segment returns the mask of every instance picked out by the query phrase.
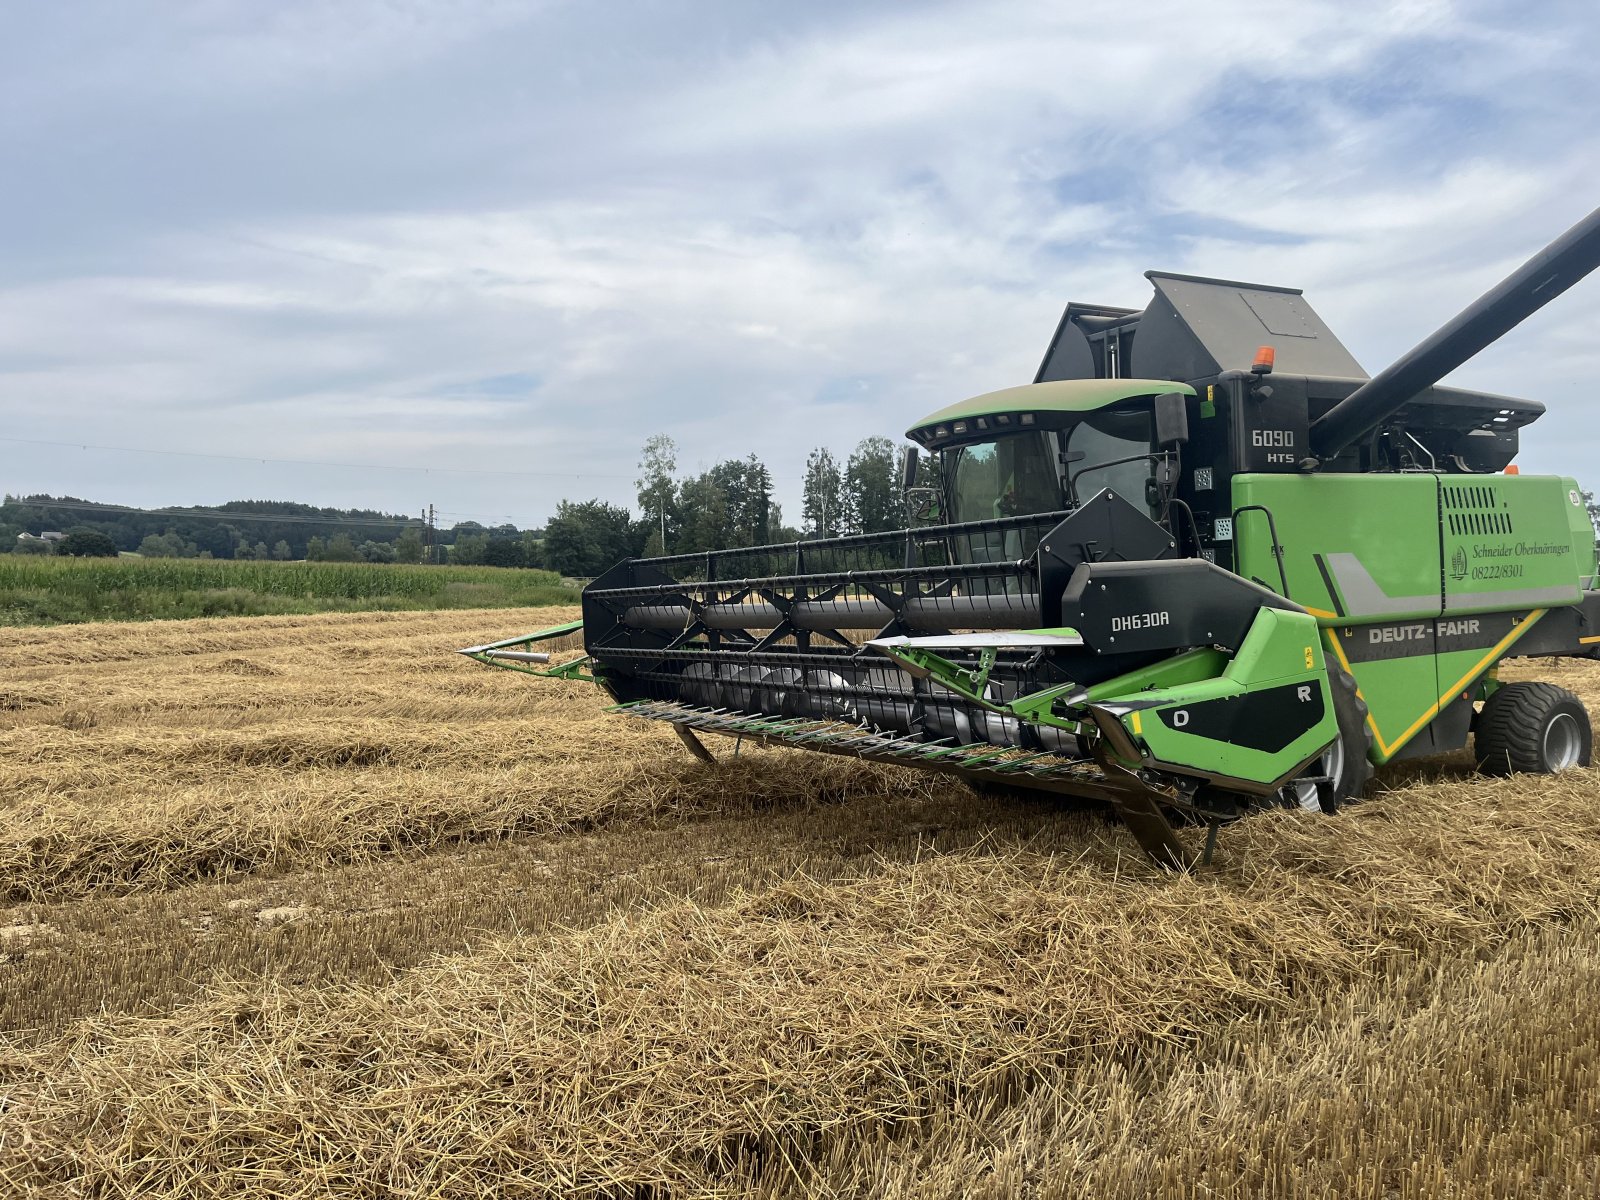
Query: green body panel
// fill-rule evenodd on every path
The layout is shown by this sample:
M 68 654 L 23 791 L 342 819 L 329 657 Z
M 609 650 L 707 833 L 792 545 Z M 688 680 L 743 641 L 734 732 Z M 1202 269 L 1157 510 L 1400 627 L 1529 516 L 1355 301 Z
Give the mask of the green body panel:
M 1586 554 L 1580 559 L 1575 550 L 1568 511 L 1584 512 L 1575 484 L 1557 477 L 1488 475 L 1442 478 L 1439 526 L 1443 545 L 1445 612 L 1454 614 L 1552 607 L 1579 603 L 1582 578 L 1592 574 L 1593 536 L 1591 529 Z
M 1575 482 L 1550 476 L 1415 474 L 1385 475 L 1239 475 L 1234 480 L 1234 508 L 1260 504 L 1273 512 L 1290 598 L 1305 606 L 1323 624 L 1328 647 L 1354 677 L 1369 710 L 1373 760 L 1381 764 L 1396 755 L 1450 700 L 1479 686 L 1482 677 L 1548 608 L 1579 603 L 1585 578 L 1594 574 L 1593 536 Z M 1238 514 L 1235 526 L 1236 571 L 1282 591 L 1266 516 L 1253 511 Z M 1491 619 L 1514 613 L 1517 622 Z
M 1125 399 L 1161 393 L 1177 392 L 1186 395 L 1195 395 L 1190 385 L 1164 380 L 1117 378 L 1113 379 L 1075 379 L 1023 385 L 999 390 L 967 399 L 940 410 L 915 423 L 912 431 L 931 425 L 979 416 L 1024 412 L 1091 412 Z
M 1485 688 L 1485 672 L 1492 670 L 1499 660 L 1514 650 L 1516 640 L 1535 625 L 1546 610 L 1536 610 L 1519 618 L 1514 628 L 1510 629 L 1492 645 L 1463 650 L 1443 651 L 1434 656 L 1436 675 L 1436 692 L 1441 707 L 1465 693 L 1475 700 L 1484 699 L 1493 688 Z
M 1201 648 L 1184 652 L 1151 665 L 1083 689 L 1076 685 L 1066 685 L 1019 697 L 1003 709 L 1027 723 L 1077 730 L 1082 722 L 1082 704 L 1128 698 L 1149 689 L 1178 686 L 1213 679 L 1224 670 L 1229 660 L 1222 652 L 1209 648 Z
M 1282 550 L 1289 597 L 1323 619 L 1392 620 L 1438 616 L 1442 610 L 1437 478 L 1431 475 L 1277 474 L 1243 474 L 1233 477 L 1234 511 L 1257 504 L 1270 510 Z M 1235 572 L 1283 592 L 1265 512 L 1238 512 L 1234 524 Z
M 1178 687 L 1216 678 L 1227 669 L 1230 659 L 1222 652 L 1208 647 L 1188 651 L 1149 666 L 1092 686 L 1087 691 L 1087 699 L 1092 702 L 1121 698 L 1149 689 Z
M 1600 543 L 1577 481 L 1571 478 L 1564 478 L 1560 481 L 1566 490 L 1568 525 L 1574 551 L 1574 561 L 1581 577 L 1580 584 L 1585 590 L 1600 588 Z
M 1593 535 L 1575 481 L 1551 476 L 1445 476 L 1417 473 L 1385 475 L 1237 475 L 1232 483 L 1235 510 L 1258 504 L 1271 511 L 1282 548 L 1290 598 L 1329 622 L 1358 623 L 1480 612 L 1498 612 L 1578 604 L 1585 581 L 1595 574 Z M 1265 513 L 1239 512 L 1235 532 L 1236 572 L 1282 590 Z
M 1351 661 L 1340 652 L 1338 632 L 1329 629 L 1327 633 L 1330 647 L 1356 681 L 1358 691 L 1368 708 L 1368 728 L 1372 735 L 1369 756 L 1374 763 L 1381 764 L 1389 760 L 1436 715 L 1440 692 L 1436 656 L 1428 653 L 1371 661 Z
M 1196 772 L 1266 784 L 1279 780 L 1332 743 L 1338 732 L 1317 623 L 1310 615 L 1283 610 L 1260 609 L 1240 649 L 1219 676 L 1198 682 L 1137 692 L 1121 698 L 1155 704 L 1122 716 L 1125 729 L 1145 746 L 1154 760 Z M 1161 711 L 1181 709 L 1207 701 L 1285 685 L 1303 685 L 1321 692 L 1322 717 L 1315 725 L 1280 750 L 1269 752 L 1170 728 L 1156 717 Z

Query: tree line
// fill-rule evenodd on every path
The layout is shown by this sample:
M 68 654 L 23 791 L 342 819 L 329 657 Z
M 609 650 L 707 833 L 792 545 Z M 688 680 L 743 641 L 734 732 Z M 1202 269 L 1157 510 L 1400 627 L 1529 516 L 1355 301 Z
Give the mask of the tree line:
M 656 435 L 645 442 L 638 465 L 637 512 L 601 500 L 563 501 L 542 530 L 462 521 L 446 529 L 428 529 L 422 520 L 370 510 L 321 508 L 289 502 L 239 500 L 213 508 L 178 508 L 152 512 L 51 495 L 5 496 L 0 505 L 0 552 L 106 555 L 128 552 L 154 557 L 420 563 L 426 561 L 511 567 L 540 567 L 579 577 L 593 577 L 625 558 L 731 549 L 818 537 L 892 530 L 903 525 L 896 449 L 888 437 L 867 437 L 841 463 L 828 448 L 813 449 L 806 460 L 799 527 L 785 523 L 768 468 L 755 455 L 725 460 L 695 474 L 679 475 L 677 446 L 671 437 Z M 65 540 L 42 541 L 44 531 L 66 532 Z
M 150 511 L 97 503 L 70 496 L 7 495 L 0 504 L 0 545 L 38 552 L 37 544 L 19 543 L 17 535 L 54 531 L 97 534 L 110 540 L 116 551 L 137 552 L 151 557 L 303 559 L 317 554 L 356 561 L 368 547 L 383 545 L 393 548 L 413 529 L 420 545 L 422 520 L 371 510 L 325 508 L 289 502 L 242 500 L 211 508 L 192 507 Z
M 96 503 L 69 496 L 5 496 L 0 505 L 0 552 L 107 555 L 130 551 L 148 557 L 394 562 L 453 561 L 469 565 L 536 566 L 543 531 L 508 524 L 490 527 L 470 520 L 430 531 L 422 519 L 372 510 L 323 508 L 290 502 L 243 500 L 211 508 L 180 508 L 152 511 Z M 44 541 L 38 536 L 49 530 L 68 534 L 65 541 Z
M 771 473 L 755 455 L 722 461 L 697 474 L 679 476 L 677 443 L 659 434 L 644 443 L 635 483 L 639 515 L 603 501 L 562 502 L 546 526 L 543 549 L 547 565 L 568 575 L 593 576 L 625 558 L 698 553 L 794 541 L 802 538 L 889 531 L 903 526 L 897 453 L 891 439 L 874 436 L 861 441 L 842 464 L 827 447 L 814 449 L 806 460 L 799 528 L 787 524 L 772 491 Z

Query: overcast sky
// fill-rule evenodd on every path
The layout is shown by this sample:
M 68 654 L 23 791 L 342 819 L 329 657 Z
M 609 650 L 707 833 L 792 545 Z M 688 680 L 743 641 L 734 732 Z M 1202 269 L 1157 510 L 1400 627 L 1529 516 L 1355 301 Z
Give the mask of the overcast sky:
M 1030 380 L 1067 299 L 1142 307 L 1148 267 L 1300 287 L 1369 372 L 1383 365 L 1600 202 L 1600 12 L 1590 3 L 1247 3 L 1240 0 L 920 4 L 384 0 L 0 1 L 0 440 L 0 488 L 150 506 L 286 499 L 540 525 L 561 498 L 633 501 L 634 464 L 647 435 L 671 434 L 687 471 L 753 452 L 769 464 L 793 520 L 805 451 L 903 431 L 917 416 L 967 395 Z M 1542 399 L 1552 411 L 1524 434 L 1523 469 L 1577 474 L 1600 486 L 1600 279 L 1589 279 L 1455 375 L 1452 382 Z

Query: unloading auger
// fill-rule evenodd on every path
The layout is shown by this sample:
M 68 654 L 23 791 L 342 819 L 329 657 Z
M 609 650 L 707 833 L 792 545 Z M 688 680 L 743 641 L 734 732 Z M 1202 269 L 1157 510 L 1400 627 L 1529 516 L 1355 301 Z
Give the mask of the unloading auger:
M 904 476 L 908 503 L 926 522 L 901 531 L 622 562 L 583 589 L 581 621 L 461 651 L 492 666 L 599 683 L 624 714 L 669 722 L 696 756 L 713 761 L 698 735 L 713 733 L 957 774 L 978 786 L 1004 785 L 1108 801 L 1154 860 L 1180 867 L 1195 861 L 1174 824 L 1208 824 L 1207 858 L 1220 824 L 1256 806 L 1286 804 L 1331 813 L 1361 792 L 1375 764 L 1474 745 L 1483 770 L 1553 772 L 1590 763 L 1592 726 L 1578 697 L 1548 683 L 1501 683 L 1498 665 L 1518 655 L 1600 657 L 1600 597 L 1594 528 L 1574 479 L 1516 474 L 1519 429 L 1544 412 L 1540 403 L 1438 385 L 1438 380 L 1600 265 L 1599 209 L 1387 369 L 1370 379 L 1296 290 L 1148 271 L 1156 294 L 1144 310 L 1069 303 L 1033 382 L 959 402 L 915 424 Z M 551 668 L 536 644 L 582 634 L 584 655 Z

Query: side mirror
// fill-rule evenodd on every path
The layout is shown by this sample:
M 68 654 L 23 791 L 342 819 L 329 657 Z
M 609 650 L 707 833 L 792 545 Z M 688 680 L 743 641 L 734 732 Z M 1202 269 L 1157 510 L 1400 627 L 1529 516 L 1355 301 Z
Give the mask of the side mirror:
M 909 492 L 916 486 L 918 471 L 918 461 L 919 455 L 916 447 L 907 447 L 904 452 L 902 464 L 902 492 Z
M 927 525 L 939 523 L 942 518 L 940 495 L 936 488 L 919 487 L 908 490 L 905 496 L 908 519 L 912 525 Z
M 1156 439 L 1159 446 L 1165 448 L 1186 443 L 1188 439 L 1186 400 L 1184 394 L 1173 392 L 1156 395 L 1154 402 Z

